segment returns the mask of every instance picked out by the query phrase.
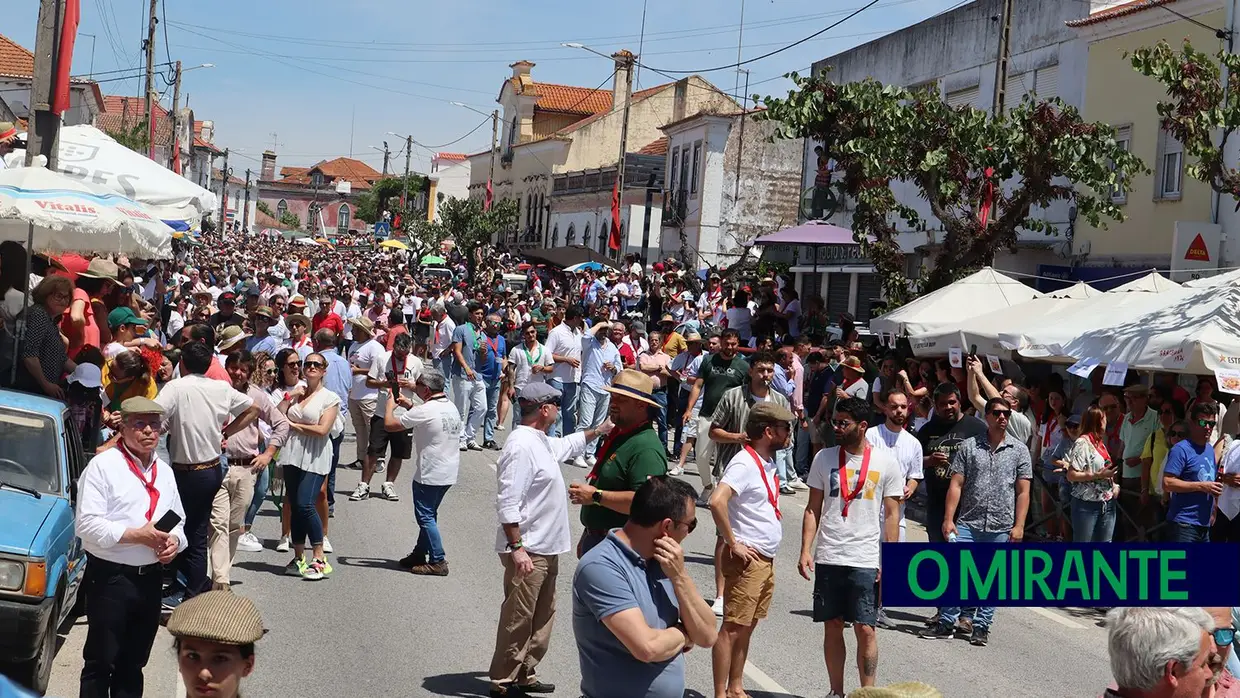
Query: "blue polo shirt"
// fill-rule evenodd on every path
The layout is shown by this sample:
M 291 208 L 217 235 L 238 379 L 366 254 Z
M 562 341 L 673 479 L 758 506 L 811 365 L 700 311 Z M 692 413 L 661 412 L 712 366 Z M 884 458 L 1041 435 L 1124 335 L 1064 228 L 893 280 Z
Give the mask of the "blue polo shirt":
M 674 627 L 679 619 L 678 603 L 671 582 L 663 573 L 657 561 L 644 559 L 617 538 L 613 529 L 604 540 L 588 552 L 578 563 L 573 582 L 572 613 L 582 678 L 581 693 L 587 698 L 682 698 L 685 688 L 685 670 L 683 652 L 664 662 L 646 664 L 634 658 L 623 644 L 602 622 L 604 618 L 631 608 L 640 608 L 648 625 L 657 630 Z
M 486 360 L 477 369 L 479 374 L 488 382 L 494 382 L 500 377 L 501 369 L 501 359 L 507 355 L 506 339 L 501 335 L 492 338 L 484 334 L 479 338 L 486 353 Z
M 477 372 L 477 349 L 479 345 L 478 333 L 471 323 L 462 323 L 455 328 L 452 338 L 452 343 L 461 343 L 461 355 L 465 361 L 464 367 L 456 360 L 455 353 L 452 354 L 451 376 L 466 376 L 466 368 Z
M 1209 444 L 1198 446 L 1185 439 L 1175 445 L 1168 453 L 1164 473 L 1188 482 L 1207 482 L 1214 481 L 1216 476 L 1216 466 L 1213 447 Z M 1201 526 L 1209 526 L 1215 497 L 1207 493 L 1177 493 L 1170 494 L 1167 516 L 1168 520 L 1183 524 Z

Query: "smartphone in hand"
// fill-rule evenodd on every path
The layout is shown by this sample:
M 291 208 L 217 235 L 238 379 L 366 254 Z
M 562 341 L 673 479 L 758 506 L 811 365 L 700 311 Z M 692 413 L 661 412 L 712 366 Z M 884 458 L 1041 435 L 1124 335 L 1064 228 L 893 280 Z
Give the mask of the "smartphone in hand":
M 181 516 L 174 511 L 170 509 L 154 524 L 154 528 L 159 531 L 166 533 L 170 533 L 177 524 L 181 522 Z

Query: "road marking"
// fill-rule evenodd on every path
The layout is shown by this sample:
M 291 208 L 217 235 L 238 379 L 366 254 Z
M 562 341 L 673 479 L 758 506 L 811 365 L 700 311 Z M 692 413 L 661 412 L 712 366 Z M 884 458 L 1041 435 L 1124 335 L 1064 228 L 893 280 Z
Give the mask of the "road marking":
M 1086 629 L 1086 626 L 1059 613 L 1054 612 L 1044 608 L 1034 607 L 1027 607 L 1029 611 L 1058 623 L 1067 627 L 1077 629 Z
M 764 691 L 771 693 L 790 695 L 790 692 L 785 689 L 777 682 L 756 666 L 747 660 L 744 669 L 744 675 Z

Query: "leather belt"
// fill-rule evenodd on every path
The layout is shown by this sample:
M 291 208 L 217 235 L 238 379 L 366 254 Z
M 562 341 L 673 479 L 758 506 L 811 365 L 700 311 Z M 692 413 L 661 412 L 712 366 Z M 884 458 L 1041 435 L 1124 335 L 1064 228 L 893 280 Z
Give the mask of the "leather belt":
M 175 470 L 186 471 L 197 471 L 206 470 L 212 468 L 217 468 L 221 465 L 218 456 L 216 459 L 200 463 L 173 463 L 171 467 Z

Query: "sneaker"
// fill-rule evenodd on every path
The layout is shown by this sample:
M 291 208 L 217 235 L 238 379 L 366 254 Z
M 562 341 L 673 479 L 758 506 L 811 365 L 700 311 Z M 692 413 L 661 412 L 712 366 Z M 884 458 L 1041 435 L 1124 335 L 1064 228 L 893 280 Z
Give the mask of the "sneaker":
M 919 635 L 921 638 L 930 639 L 949 639 L 953 637 L 955 633 L 955 629 L 951 626 L 943 622 L 939 622 L 933 627 L 924 629 Z
M 386 468 L 386 459 L 381 457 L 376 460 L 375 471 L 376 474 L 384 472 Z
M 506 425 L 502 423 L 500 423 L 496 425 L 495 429 L 498 431 L 503 431 L 506 429 Z
M 184 592 L 178 591 L 170 595 L 161 599 L 161 610 L 164 612 L 171 612 L 184 601 Z
M 279 541 L 275 549 L 278 552 L 289 552 L 291 548 L 291 541 L 289 536 L 282 536 Z
M 982 647 L 986 646 L 988 642 L 988 628 L 975 625 L 970 637 L 970 643 L 975 646 Z
M 301 576 L 303 580 L 314 581 L 322 580 L 325 576 L 324 567 L 325 569 L 325 562 L 315 559 L 306 565 L 304 562 L 301 570 Z
M 469 450 L 469 449 L 466 443 L 461 443 L 459 447 L 459 451 L 461 452 L 465 452 Z
M 583 456 L 579 456 L 571 461 L 571 464 L 576 467 L 583 469 L 588 469 L 591 467 Z
M 324 535 L 322 546 L 324 553 L 334 553 L 334 550 L 328 538 Z
M 585 456 L 585 460 L 587 467 L 592 468 L 596 465 L 597 461 L 594 455 Z
M 668 469 L 668 475 L 673 476 L 678 476 L 683 475 L 684 471 L 683 467 L 676 466 Z
M 701 493 L 697 502 L 697 506 L 708 506 L 710 497 L 713 490 L 713 484 L 704 488 Z
M 447 576 L 449 573 L 448 565 L 445 560 L 437 563 L 429 563 L 420 565 L 416 565 L 411 568 L 410 572 L 417 575 L 436 576 Z
M 923 619 L 923 625 L 928 628 L 933 627 L 938 623 L 939 614 L 937 610 L 929 616 Z
M 368 484 L 364 482 L 359 482 L 354 491 L 349 496 L 349 501 L 361 501 L 369 498 L 370 488 Z
M 398 566 L 402 569 L 409 570 L 418 566 L 425 565 L 427 562 L 425 553 L 420 553 L 416 549 L 398 561 Z
M 788 483 L 793 489 L 800 491 L 808 491 L 810 488 L 800 477 L 796 477 Z
M 879 609 L 876 619 L 876 625 L 881 628 L 889 630 L 893 630 L 897 629 L 897 625 L 889 618 L 884 609 Z
M 248 531 L 239 536 L 237 546 L 237 550 L 245 552 L 261 552 L 263 548 L 262 544 L 252 532 Z
M 334 568 L 332 567 L 326 556 L 322 559 L 317 561 L 322 564 L 322 573 L 326 576 L 330 575 L 334 572 Z
M 480 451 L 483 449 L 475 440 L 471 440 L 466 443 L 466 446 L 469 450 Z
M 394 484 L 391 482 L 384 482 L 381 487 L 381 496 L 388 501 L 399 501 L 400 497 L 396 492 L 394 488 Z
M 497 444 L 494 440 L 487 440 L 482 444 L 482 448 L 490 450 L 499 450 L 499 446 Z
M 284 570 L 284 574 L 290 576 L 302 576 L 303 572 L 307 565 L 304 558 L 297 558 L 288 563 Z
M 964 616 L 961 616 L 958 621 L 957 626 L 957 631 L 962 635 L 968 637 L 972 635 L 974 628 L 974 624 L 972 619 Z
M 712 605 L 712 610 L 715 616 L 722 617 L 724 613 L 723 602 L 723 597 L 717 597 L 714 601 Z
M 785 483 L 786 484 L 781 484 L 779 490 L 780 494 L 789 495 L 795 495 L 798 491 L 789 484 Z

